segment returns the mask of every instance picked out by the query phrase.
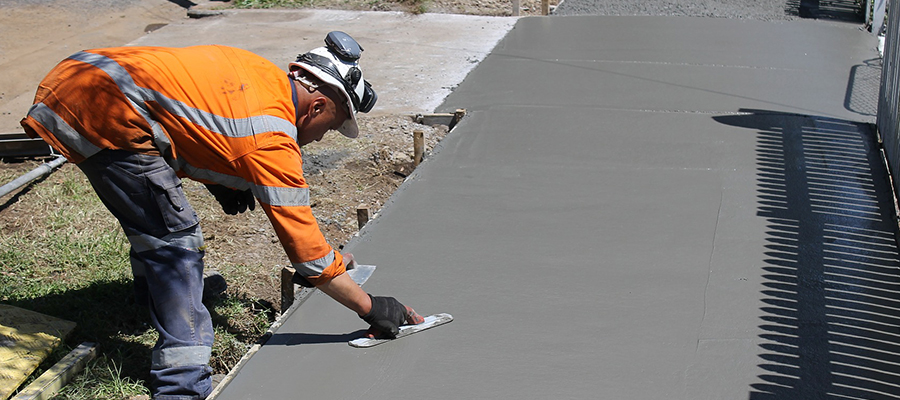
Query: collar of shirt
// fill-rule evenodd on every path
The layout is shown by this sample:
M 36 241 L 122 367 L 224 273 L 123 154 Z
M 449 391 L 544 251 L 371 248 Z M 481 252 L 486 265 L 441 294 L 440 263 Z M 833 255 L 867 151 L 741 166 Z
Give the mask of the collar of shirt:
M 294 81 L 290 75 L 288 75 L 288 79 L 291 89 L 292 97 L 292 101 L 295 108 L 295 118 L 294 122 L 295 124 L 299 117 L 298 99 L 296 85 Z

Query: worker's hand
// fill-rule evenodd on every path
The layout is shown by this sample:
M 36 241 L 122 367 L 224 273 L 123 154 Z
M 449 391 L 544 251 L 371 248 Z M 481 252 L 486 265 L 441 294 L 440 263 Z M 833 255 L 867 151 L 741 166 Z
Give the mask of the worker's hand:
M 207 184 L 207 188 L 220 204 L 226 214 L 233 215 L 244 212 L 249 208 L 251 211 L 255 209 L 255 200 L 253 194 L 249 189 L 244 191 L 232 189 L 221 185 Z
M 367 315 L 360 317 L 372 326 L 369 331 L 371 337 L 380 337 L 395 338 L 399 332 L 399 326 L 406 324 L 417 324 L 425 321 L 412 308 L 405 306 L 392 297 L 373 296 L 369 295 L 372 301 L 372 309 Z

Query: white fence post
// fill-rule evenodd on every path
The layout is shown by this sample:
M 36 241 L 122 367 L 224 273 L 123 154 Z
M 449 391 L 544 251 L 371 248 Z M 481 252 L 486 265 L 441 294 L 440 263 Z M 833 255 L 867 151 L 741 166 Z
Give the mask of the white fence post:
M 872 34 L 876 36 L 880 35 L 884 23 L 886 4 L 886 0 L 875 0 L 873 9 L 871 22 L 872 30 Z M 869 8 L 867 3 L 866 7 L 867 11 L 867 19 L 869 15 Z

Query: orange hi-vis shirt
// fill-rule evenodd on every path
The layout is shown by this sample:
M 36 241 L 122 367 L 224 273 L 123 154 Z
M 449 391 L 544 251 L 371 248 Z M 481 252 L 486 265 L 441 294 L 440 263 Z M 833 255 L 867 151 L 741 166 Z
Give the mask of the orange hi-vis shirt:
M 327 244 L 311 212 L 308 186 L 303 176 L 300 147 L 297 142 L 296 111 L 293 85 L 285 72 L 264 58 L 244 50 L 222 46 L 197 46 L 185 48 L 129 47 L 88 50 L 74 54 L 55 67 L 39 85 L 33 106 L 21 123 L 30 137 L 40 136 L 71 161 L 77 163 L 106 148 L 163 156 L 180 176 L 241 190 L 250 189 L 269 218 L 294 268 L 315 284 L 321 284 L 345 272 L 342 256 Z

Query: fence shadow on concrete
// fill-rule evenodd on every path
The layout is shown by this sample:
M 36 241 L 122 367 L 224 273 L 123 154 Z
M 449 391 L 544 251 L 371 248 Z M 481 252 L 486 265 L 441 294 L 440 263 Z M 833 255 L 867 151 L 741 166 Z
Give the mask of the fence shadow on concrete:
M 876 59 L 865 60 L 862 64 L 854 65 L 851 69 L 845 94 L 844 106 L 847 110 L 858 114 L 862 116 L 875 117 L 877 113 L 878 105 L 878 99 L 881 81 L 882 69 L 882 58 L 874 58 Z
M 855 0 L 788 0 L 785 5 L 785 14 L 805 18 L 834 20 L 846 22 L 863 23 L 865 18 L 865 12 L 861 5 Z
M 767 222 L 762 298 L 759 367 L 762 371 L 750 390 L 750 399 L 859 399 L 900 398 L 900 258 L 895 240 L 896 224 L 892 222 L 893 204 L 887 174 L 869 125 L 835 119 L 758 110 L 743 110 L 739 115 L 713 117 L 720 123 L 754 129 L 757 136 L 757 171 L 758 215 Z

